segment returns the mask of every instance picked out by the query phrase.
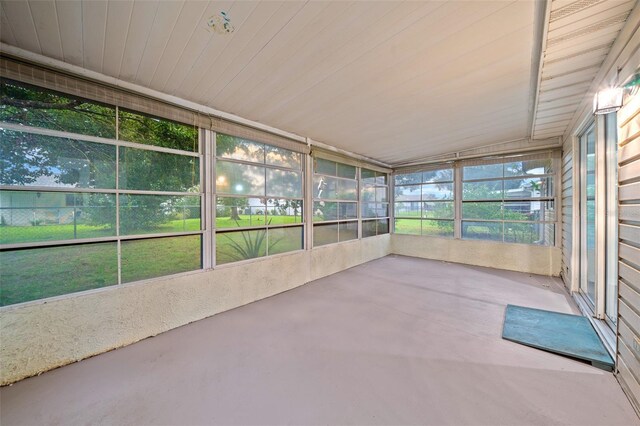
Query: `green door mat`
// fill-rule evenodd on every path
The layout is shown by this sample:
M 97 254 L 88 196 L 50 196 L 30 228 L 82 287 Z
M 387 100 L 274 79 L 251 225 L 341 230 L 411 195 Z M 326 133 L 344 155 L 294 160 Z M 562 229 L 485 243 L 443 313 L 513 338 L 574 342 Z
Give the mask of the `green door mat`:
M 512 305 L 507 305 L 502 337 L 507 340 L 555 353 L 590 362 L 594 366 L 609 371 L 613 371 L 614 363 L 590 322 L 586 317 Z

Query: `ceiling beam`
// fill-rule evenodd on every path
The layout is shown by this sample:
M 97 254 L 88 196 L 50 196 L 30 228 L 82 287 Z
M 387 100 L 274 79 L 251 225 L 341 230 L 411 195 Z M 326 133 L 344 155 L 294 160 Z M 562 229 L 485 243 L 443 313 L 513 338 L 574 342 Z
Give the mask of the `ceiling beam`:
M 539 0 L 535 2 L 534 33 L 530 82 L 529 111 L 529 118 L 527 128 L 529 131 L 528 135 L 532 139 L 534 132 L 534 126 L 536 117 L 538 101 L 542 76 L 542 70 L 544 63 L 544 57 L 546 49 L 551 8 L 551 0 Z

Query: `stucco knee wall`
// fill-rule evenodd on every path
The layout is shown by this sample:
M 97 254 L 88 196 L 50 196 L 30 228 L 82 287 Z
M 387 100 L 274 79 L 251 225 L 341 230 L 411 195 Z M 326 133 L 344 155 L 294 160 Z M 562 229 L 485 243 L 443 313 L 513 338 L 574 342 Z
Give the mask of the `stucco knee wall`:
M 487 241 L 480 241 L 393 234 L 391 234 L 391 253 L 396 254 L 480 266 L 490 267 L 499 269 L 552 276 L 559 276 L 561 268 L 561 250 L 556 247 L 544 247 L 531 245 L 502 243 Z
M 44 301 L 0 309 L 0 384 L 5 385 L 27 377 L 138 341 L 186 324 L 286 291 L 314 280 L 389 254 L 390 236 L 384 235 L 299 252 L 222 266 L 213 270 L 201 271 L 160 278 L 70 295 Z

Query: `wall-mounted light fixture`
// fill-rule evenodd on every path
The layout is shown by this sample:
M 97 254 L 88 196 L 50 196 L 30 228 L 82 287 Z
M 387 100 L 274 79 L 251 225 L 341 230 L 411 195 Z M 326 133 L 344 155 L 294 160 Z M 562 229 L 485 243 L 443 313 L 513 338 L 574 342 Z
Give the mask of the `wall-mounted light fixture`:
M 623 105 L 623 87 L 616 87 L 614 88 L 609 88 L 604 90 L 598 91 L 594 97 L 594 103 L 593 108 L 594 114 L 600 115 L 618 111 Z

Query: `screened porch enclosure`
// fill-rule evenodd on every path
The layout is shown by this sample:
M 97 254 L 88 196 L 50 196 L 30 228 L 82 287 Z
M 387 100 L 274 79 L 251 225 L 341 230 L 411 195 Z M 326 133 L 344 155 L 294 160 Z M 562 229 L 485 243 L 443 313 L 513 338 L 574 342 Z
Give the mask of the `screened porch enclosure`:
M 636 424 L 640 410 L 640 9 L 639 0 L 482 2 L 129 0 L 0 0 L 0 369 L 1 423 L 182 423 L 580 424 Z M 500 330 L 508 304 L 585 316 L 615 364 L 613 374 L 500 339 Z M 93 394 L 86 388 L 92 376 L 101 383 Z M 168 391 L 163 376 L 176 385 Z
M 521 303 L 566 313 L 578 313 L 557 278 L 392 255 L 360 265 L 264 300 L 164 333 L 158 336 L 1 389 L 3 423 L 99 423 L 107 418 L 109 423 L 218 424 L 345 424 L 496 424 L 546 424 L 551 421 L 570 424 L 634 425 L 639 421 L 612 375 L 585 364 L 500 339 L 505 302 Z M 590 398 L 592 388 L 603 392 L 598 399 Z M 138 392 L 142 389 L 150 398 L 141 403 Z M 454 292 L 449 282 L 460 283 Z

